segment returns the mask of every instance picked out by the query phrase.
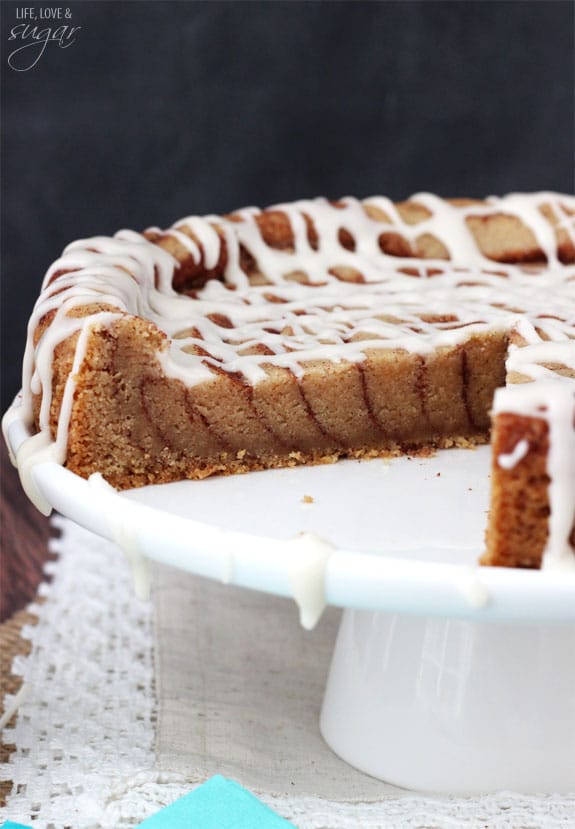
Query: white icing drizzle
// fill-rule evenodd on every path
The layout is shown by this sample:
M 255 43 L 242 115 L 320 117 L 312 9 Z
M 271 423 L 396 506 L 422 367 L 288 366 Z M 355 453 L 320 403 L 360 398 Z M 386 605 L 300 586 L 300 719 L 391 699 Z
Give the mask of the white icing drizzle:
M 136 527 L 135 523 L 126 521 L 121 502 L 116 497 L 116 490 L 104 479 L 100 473 L 95 473 L 89 477 L 88 484 L 101 502 L 103 515 L 109 528 L 112 539 L 124 553 L 131 567 L 134 583 L 135 595 L 144 602 L 149 599 L 151 587 L 151 567 L 150 560 L 144 556 L 138 543 Z
M 220 222 L 217 216 L 197 217 L 190 216 L 179 221 L 177 227 L 186 227 L 189 231 L 195 235 L 203 251 L 204 259 L 204 267 L 208 270 L 214 269 L 218 262 L 221 248 L 220 239 L 214 227 Z M 185 234 L 180 234 L 173 228 L 167 232 L 171 234 L 176 234 L 180 237 Z
M 470 606 L 479 609 L 486 607 L 490 600 L 489 590 L 481 579 L 478 568 L 474 567 L 466 567 L 458 579 L 457 585 L 460 592 Z
M 527 440 L 522 439 L 515 446 L 511 453 L 507 453 L 499 454 L 497 458 L 497 462 L 500 467 L 504 469 L 509 470 L 513 468 L 525 457 L 529 450 L 529 444 Z
M 109 328 L 125 315 L 137 315 L 167 333 L 167 345 L 157 353 L 164 373 L 190 386 L 215 379 L 217 371 L 239 372 L 253 385 L 266 378 L 268 365 L 286 368 L 301 377 L 309 360 L 362 362 L 368 348 L 392 348 L 425 355 L 440 347 L 464 343 L 473 333 L 514 330 L 523 344 L 510 346 L 507 368 L 511 378 L 518 373 L 523 382 L 498 391 L 493 410 L 531 413 L 548 421 L 551 447 L 548 462 L 551 510 L 549 541 L 543 566 L 558 566 L 575 559 L 567 543 L 575 512 L 574 378 L 560 374 L 575 371 L 575 266 L 559 262 L 556 231 L 541 210 L 548 210 L 567 239 L 575 245 L 575 197 L 544 192 L 529 195 L 515 194 L 461 206 L 423 192 L 411 198 L 430 212 L 428 217 L 411 225 L 388 198 L 374 197 L 361 202 L 348 196 L 336 206 L 321 198 L 274 206 L 287 217 L 293 236 L 293 250 L 278 250 L 267 245 L 256 222 L 262 211 L 252 207 L 236 212 L 233 217 L 185 217 L 161 235 L 172 238 L 196 266 L 209 270 L 217 268 L 225 244 L 223 281 L 212 279 L 191 298 L 177 294 L 171 283 L 180 263 L 157 244 L 132 231 L 122 230 L 113 237 L 96 237 L 72 243 L 49 269 L 29 324 L 21 400 L 14 405 L 32 427 L 32 395 L 41 393 L 40 434 L 28 440 L 19 452 L 18 463 L 27 493 L 35 494 L 31 470 L 40 459 L 65 460 L 68 425 L 73 405 L 76 372 L 80 371 L 90 334 L 96 327 Z M 483 256 L 466 220 L 497 215 L 515 216 L 529 231 L 548 262 L 544 269 L 501 264 Z M 74 365 L 66 383 L 55 439 L 49 437 L 53 355 L 60 342 L 77 335 Z M 379 236 L 392 231 L 412 244 L 425 234 L 435 237 L 449 253 L 449 261 L 390 256 L 381 252 Z M 241 249 L 248 250 L 266 284 L 255 284 L 241 268 Z M 46 313 L 55 315 L 36 345 L 33 336 Z M 97 306 L 90 316 L 69 316 L 87 304 Z M 355 249 L 350 251 L 341 242 L 342 229 L 351 236 Z M 346 269 L 362 283 L 341 281 Z M 318 243 L 310 241 L 309 222 L 313 224 Z M 378 208 L 388 220 L 372 218 Z
M 198 264 L 201 260 L 201 250 L 197 243 L 187 234 L 180 231 L 175 228 L 171 228 L 165 233 L 178 241 L 192 256 L 194 263 Z M 151 230 L 161 233 L 163 232 L 158 228 L 151 228 Z
M 51 505 L 42 494 L 34 479 L 34 468 L 41 463 L 50 462 L 59 462 L 57 444 L 52 440 L 49 432 L 41 431 L 23 442 L 16 453 L 16 464 L 24 491 L 31 501 L 41 513 L 47 516 L 51 513 L 52 509 Z
M 14 466 L 17 462 L 15 453 L 13 449 L 9 434 L 10 430 L 12 424 L 20 420 L 20 410 L 22 407 L 22 392 L 19 391 L 10 408 L 7 410 L 2 419 L 2 434 L 8 450 L 9 459 Z
M 328 542 L 313 533 L 302 533 L 298 536 L 286 542 L 286 550 L 285 557 L 289 582 L 291 587 L 293 596 L 300 610 L 300 623 L 304 629 L 311 630 L 317 623 L 326 606 L 325 595 L 325 576 L 329 559 L 335 548 Z

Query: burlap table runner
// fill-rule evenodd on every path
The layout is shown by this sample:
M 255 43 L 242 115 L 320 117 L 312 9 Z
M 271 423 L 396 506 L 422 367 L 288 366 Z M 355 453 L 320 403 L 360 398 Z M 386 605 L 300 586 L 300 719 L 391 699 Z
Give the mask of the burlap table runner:
M 332 800 L 355 801 L 379 800 L 404 794 L 402 790 L 358 772 L 338 758 L 324 742 L 319 729 L 320 707 L 340 617 L 338 609 L 329 608 L 313 631 L 302 630 L 294 601 L 217 583 L 159 565 L 154 570 L 156 654 L 157 725 L 156 739 L 157 759 L 160 769 L 202 779 L 216 773 L 229 776 L 258 792 L 276 796 L 314 796 Z

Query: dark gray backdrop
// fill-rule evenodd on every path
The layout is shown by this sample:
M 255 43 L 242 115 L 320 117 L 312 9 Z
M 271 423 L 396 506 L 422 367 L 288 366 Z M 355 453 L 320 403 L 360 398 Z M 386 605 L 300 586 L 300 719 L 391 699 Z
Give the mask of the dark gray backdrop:
M 398 199 L 422 189 L 442 194 L 479 196 L 510 191 L 546 189 L 574 190 L 574 4 L 568 0 L 376 2 L 232 2 L 114 2 L 28 3 L 2 2 L 3 188 L 2 257 L 2 388 L 4 408 L 19 386 L 26 321 L 46 268 L 72 238 L 170 223 L 184 214 L 227 211 L 248 204 L 267 204 L 306 196 L 384 193 Z M 81 26 L 75 42 L 65 49 L 50 42 L 35 67 L 19 73 L 7 65 L 18 8 L 68 8 L 73 16 L 59 24 Z

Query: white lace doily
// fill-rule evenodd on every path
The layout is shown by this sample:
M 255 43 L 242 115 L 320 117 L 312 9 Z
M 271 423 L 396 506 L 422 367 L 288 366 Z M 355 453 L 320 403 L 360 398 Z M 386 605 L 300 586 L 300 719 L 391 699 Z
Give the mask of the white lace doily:
M 4 731 L 4 740 L 17 746 L 8 763 L 1 767 L 1 777 L 14 783 L 3 818 L 47 829 L 132 829 L 137 823 L 190 790 L 199 780 L 158 773 L 155 766 L 153 635 L 152 607 L 134 598 L 129 570 L 117 548 L 64 519 L 53 519 L 63 535 L 51 543 L 60 558 L 47 566 L 53 580 L 40 591 L 47 601 L 31 608 L 40 621 L 23 632 L 33 645 L 30 657 L 16 657 L 13 671 L 23 677 L 25 690 L 15 727 Z M 575 823 L 575 796 L 523 796 L 507 792 L 478 798 L 435 798 L 408 794 L 379 803 L 345 804 L 310 798 L 275 798 L 259 793 L 262 800 L 301 829 L 388 829 L 408 827 L 493 827 L 501 829 L 572 827 Z

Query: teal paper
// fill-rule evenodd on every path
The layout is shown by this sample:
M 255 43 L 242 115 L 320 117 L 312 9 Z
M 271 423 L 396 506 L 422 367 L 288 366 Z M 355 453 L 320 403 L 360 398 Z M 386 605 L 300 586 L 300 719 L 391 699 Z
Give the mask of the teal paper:
M 294 825 L 276 814 L 240 785 L 217 774 L 186 795 L 139 824 L 138 829 L 294 829 Z
M 23 825 L 24 824 L 15 823 L 11 821 L 7 821 L 1 825 L 1 829 L 31 829 L 31 827 Z

